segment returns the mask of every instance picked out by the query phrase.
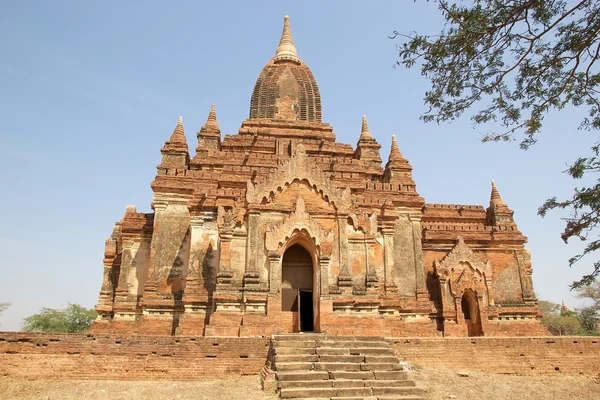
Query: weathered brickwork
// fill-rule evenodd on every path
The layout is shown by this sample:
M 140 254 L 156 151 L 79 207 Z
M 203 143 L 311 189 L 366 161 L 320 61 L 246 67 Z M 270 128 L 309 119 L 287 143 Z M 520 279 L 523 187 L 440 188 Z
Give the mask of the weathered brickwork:
M 76 379 L 163 380 L 199 380 L 231 375 L 258 374 L 265 367 L 271 339 L 261 338 L 225 338 L 113 335 L 47 334 L 0 332 L 0 376 L 6 376 L 30 379 Z M 600 371 L 600 338 L 585 337 L 423 338 L 404 338 L 387 339 L 400 359 L 424 366 L 440 366 L 458 370 L 527 375 L 564 373 L 597 375 Z
M 554 374 L 558 373 L 596 375 L 600 374 L 600 337 L 492 337 L 472 338 L 400 338 L 390 340 L 398 357 L 419 365 L 433 367 L 440 366 L 454 370 L 477 371 L 506 374 L 529 375 Z
M 383 169 L 380 147 L 363 116 L 356 147 L 338 142 L 332 127 L 322 121 L 321 100 L 316 80 L 307 65 L 298 57 L 287 18 L 276 54 L 261 71 L 252 94 L 249 115 L 235 135 L 221 135 L 214 105 L 205 124 L 197 133 L 196 154 L 190 155 L 181 117 L 171 137 L 160 150 L 162 158 L 152 185 L 152 213 L 140 213 L 130 205 L 105 244 L 104 277 L 92 331 L 146 335 L 263 336 L 275 333 L 306 331 L 326 332 L 333 335 L 438 336 L 545 335 L 533 286 L 530 256 L 524 246 L 527 240 L 515 223 L 512 210 L 503 201 L 493 183 L 489 206 L 426 203 L 417 191 L 409 161 L 401 153 L 395 136 Z
M 106 335 L 11 333 L 0 332 L 0 375 L 30 379 L 45 378 L 75 379 L 186 380 L 198 380 L 230 375 L 257 375 L 265 364 L 269 348 L 269 339 L 255 338 L 214 338 L 192 337 Z

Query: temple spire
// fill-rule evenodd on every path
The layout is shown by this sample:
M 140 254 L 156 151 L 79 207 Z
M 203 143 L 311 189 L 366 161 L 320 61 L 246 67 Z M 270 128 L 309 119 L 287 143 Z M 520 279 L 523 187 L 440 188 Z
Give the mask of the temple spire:
M 273 61 L 288 60 L 294 61 L 300 63 L 294 43 L 291 32 L 290 23 L 290 18 L 286 15 L 284 18 L 284 24 L 282 33 L 279 45 L 276 51 L 276 54 Z
M 494 206 L 505 205 L 497 189 L 496 185 L 494 181 L 491 182 L 492 186 L 490 201 L 490 206 Z
M 159 175 L 166 175 L 169 169 L 186 168 L 189 162 L 189 152 L 187 143 L 184 132 L 182 116 L 180 116 L 177 124 L 172 134 L 161 149 L 162 157 L 161 163 L 158 167 L 158 171 Z
M 363 115 L 362 119 L 362 123 L 360 139 L 372 139 L 372 137 L 371 135 L 368 127 L 366 115 Z
M 389 161 L 398 161 L 403 159 L 403 157 L 399 149 L 396 139 L 395 135 L 392 135 L 392 138 L 391 149 L 389 157 Z
M 182 116 L 180 116 L 178 120 L 178 122 L 169 140 L 169 142 L 174 143 L 186 143 L 186 139 L 185 137 L 183 125 Z
M 198 143 L 194 160 L 202 159 L 208 155 L 209 150 L 219 150 L 220 148 L 221 132 L 217 121 L 215 104 L 212 104 L 206 123 L 197 133 Z
M 217 120 L 216 115 L 216 111 L 214 103 L 213 105 L 212 103 L 211 107 L 207 120 L 206 124 L 201 128 L 201 132 L 215 132 L 220 133 L 220 131 Z

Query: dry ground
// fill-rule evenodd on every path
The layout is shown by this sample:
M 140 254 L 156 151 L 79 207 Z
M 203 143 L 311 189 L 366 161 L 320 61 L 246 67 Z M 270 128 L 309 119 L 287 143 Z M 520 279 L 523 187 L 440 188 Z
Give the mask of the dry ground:
M 547 376 L 525 376 L 501 375 L 477 372 L 468 372 L 468 377 L 461 377 L 457 372 L 444 369 L 423 368 L 415 371 L 412 375 L 415 380 L 429 388 L 428 399 L 433 400 L 451 399 L 462 400 L 472 399 L 487 400 L 600 400 L 600 379 L 588 376 L 557 375 Z
M 189 399 L 206 400 L 276 400 L 278 396 L 262 392 L 259 387 L 259 378 L 255 376 L 247 376 L 220 380 L 191 382 L 155 381 L 45 381 L 37 380 L 31 381 L 0 377 L 0 400 L 81 400 L 85 399 L 106 400 L 150 399 L 161 400 Z M 600 400 L 600 379 L 589 377 L 560 375 L 523 377 L 468 372 L 469 377 L 460 377 L 457 372 L 442 369 L 420 368 L 413 373 L 412 377 L 429 388 L 428 398 L 432 400 L 450 399 L 463 400 L 471 399 L 488 400 Z

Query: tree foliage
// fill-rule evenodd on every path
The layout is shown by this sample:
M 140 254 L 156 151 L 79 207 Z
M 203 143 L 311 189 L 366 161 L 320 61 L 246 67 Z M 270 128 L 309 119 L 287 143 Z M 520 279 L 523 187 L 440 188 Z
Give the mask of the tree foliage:
M 0 302 L 0 316 L 10 305 L 10 303 L 6 302 Z
M 98 314 L 92 309 L 87 309 L 77 304 L 73 304 L 69 303 L 67 307 L 63 309 L 42 308 L 40 313 L 29 316 L 23 320 L 23 330 L 29 332 L 35 331 L 42 332 L 82 333 L 87 331 Z
M 578 310 L 578 316 L 585 334 L 598 334 L 600 333 L 598 329 L 600 322 L 600 281 L 595 282 L 581 287 L 576 290 L 578 298 L 591 300 L 592 304 L 586 307 L 584 307 Z
M 540 311 L 545 315 L 543 316 L 554 314 L 558 314 L 559 311 L 561 306 L 558 304 L 549 301 L 543 300 L 539 300 L 538 305 L 540 309 Z
M 576 290 L 577 298 L 587 299 L 591 300 L 593 303 L 591 307 L 595 308 L 596 310 L 600 311 L 600 281 L 597 281 L 590 284 L 581 287 Z
M 582 325 L 578 317 L 577 313 L 567 310 L 561 312 L 561 306 L 553 302 L 541 300 L 538 304 L 544 315 L 542 321 L 542 322 L 553 335 L 573 335 L 578 333 Z
M 581 327 L 581 324 L 577 316 L 578 315 L 566 314 L 553 314 L 544 317 L 542 322 L 548 329 L 553 335 L 563 336 L 564 335 L 572 335 L 576 334 Z
M 598 311 L 590 307 L 586 307 L 578 310 L 578 318 L 581 324 L 582 329 L 584 334 L 598 334 L 598 329 L 597 329 L 600 319 L 598 315 Z
M 430 0 L 437 4 L 445 21 L 445 26 L 439 34 L 434 36 L 413 32 L 406 34 L 395 32 L 393 38 L 400 38 L 398 64 L 410 68 L 420 64 L 421 72 L 431 83 L 431 89 L 426 92 L 424 100 L 429 109 L 421 118 L 428 123 L 451 121 L 472 110 L 471 118 L 474 124 L 492 124 L 501 126 L 500 132 L 490 131 L 482 141 L 512 141 L 519 137 L 521 148 L 526 149 L 538 140 L 546 114 L 570 106 L 586 108 L 587 114 L 578 124 L 578 129 L 595 130 L 600 128 L 600 103 L 599 94 L 600 74 L 597 62 L 600 55 L 600 0 L 567 1 L 563 0 L 478 0 L 464 1 Z M 562 238 L 565 242 L 574 237 L 587 242 L 591 232 L 600 222 L 600 180 L 595 186 L 575 188 L 572 198 L 565 200 L 549 199 L 538 211 L 543 216 L 551 209 L 567 209 L 570 213 Z M 595 143 L 590 156 L 577 159 L 565 172 L 576 179 L 600 170 L 599 144 Z M 600 248 L 600 240 L 590 240 L 582 252 L 569 260 L 570 265 Z M 600 261 L 596 261 L 592 272 L 573 284 L 576 288 L 589 283 L 600 273 Z

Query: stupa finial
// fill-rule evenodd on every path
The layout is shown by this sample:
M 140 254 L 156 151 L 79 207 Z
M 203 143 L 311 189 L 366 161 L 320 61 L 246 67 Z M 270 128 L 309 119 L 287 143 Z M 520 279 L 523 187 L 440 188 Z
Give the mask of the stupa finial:
M 289 60 L 294 61 L 300 63 L 294 43 L 291 32 L 290 23 L 290 18 L 286 15 L 284 18 L 284 24 L 282 33 L 279 45 L 276 51 L 276 54 L 274 58 L 275 61 L 285 60 Z
M 492 184 L 491 194 L 490 199 L 490 206 L 492 206 L 505 205 L 505 204 L 501 197 L 494 181 L 492 180 L 491 184 Z
M 174 143 L 186 143 L 186 140 L 184 132 L 182 115 L 178 118 L 178 122 L 169 140 L 169 142 Z
M 391 149 L 389 157 L 389 161 L 398 161 L 403 159 L 403 157 L 399 149 L 396 139 L 395 135 L 392 135 L 392 138 Z
M 368 127 L 366 115 L 363 115 L 362 120 L 361 132 L 360 139 L 371 139 L 372 137 L 371 135 Z

